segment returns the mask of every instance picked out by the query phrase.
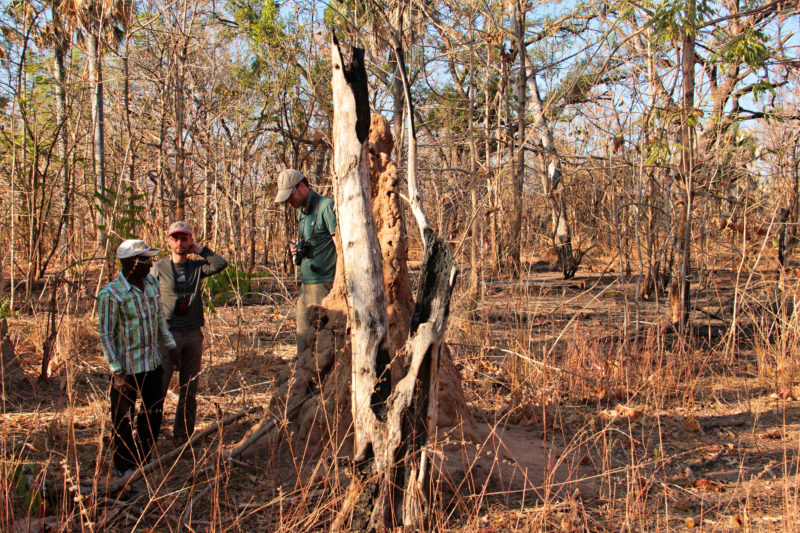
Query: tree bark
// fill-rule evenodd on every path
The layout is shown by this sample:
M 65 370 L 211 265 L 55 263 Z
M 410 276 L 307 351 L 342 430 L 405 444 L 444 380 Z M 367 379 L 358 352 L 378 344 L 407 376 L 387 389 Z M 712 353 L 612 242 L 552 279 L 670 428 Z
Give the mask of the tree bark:
M 172 185 L 174 193 L 174 200 L 173 215 L 176 220 L 185 220 L 186 198 L 185 157 L 184 135 L 185 123 L 184 98 L 184 74 L 187 52 L 186 48 L 188 39 L 182 34 L 175 46 L 175 50 L 172 58 L 174 70 L 172 74 L 173 79 L 172 96 L 175 132 L 174 133 L 175 164 L 174 181 Z
M 512 184 L 512 195 L 509 257 L 511 273 L 515 279 L 519 279 L 521 272 L 521 253 L 523 210 L 524 178 L 525 174 L 526 114 L 527 106 L 526 100 L 527 80 L 527 52 L 525 42 L 525 7 L 520 0 L 515 0 L 512 19 L 513 30 L 516 40 L 516 46 L 519 59 L 519 72 L 517 78 L 517 143 Z
M 680 205 L 678 228 L 676 236 L 676 251 L 679 255 L 679 267 L 671 285 L 672 320 L 683 334 L 687 329 L 689 320 L 690 302 L 690 285 L 688 277 L 691 269 L 691 232 L 694 193 L 694 154 L 693 150 L 694 140 L 693 112 L 694 108 L 695 74 L 694 70 L 696 59 L 695 45 L 696 5 L 694 0 L 688 0 L 686 18 L 682 32 L 682 85 L 683 95 L 682 102 L 680 183 L 684 196 Z
M 131 184 L 133 194 L 138 194 L 135 178 L 136 156 L 137 151 L 134 147 L 133 136 L 133 130 L 131 120 L 130 89 L 130 72 L 129 65 L 130 43 L 130 36 L 126 34 L 123 52 L 121 59 L 123 89 L 123 102 L 124 120 L 127 136 L 126 149 L 128 153 L 128 163 L 127 174 Z
M 61 216 L 59 221 L 58 240 L 54 248 L 60 245 L 62 253 L 66 253 L 69 248 L 68 244 L 68 221 L 71 191 L 70 186 L 68 158 L 68 143 L 66 127 L 66 79 L 64 61 L 68 43 L 62 23 L 59 8 L 54 0 L 51 9 L 53 17 L 53 24 L 56 34 L 56 41 L 54 49 L 54 67 L 56 87 L 56 112 L 58 137 L 58 151 L 60 162 L 61 192 Z
M 101 194 L 105 194 L 105 166 L 104 133 L 103 82 L 99 39 L 100 25 L 99 21 L 93 21 L 88 41 L 90 77 L 92 85 L 92 116 L 94 132 L 94 158 L 95 192 Z M 96 201 L 97 210 L 95 215 L 96 235 L 96 241 L 98 248 L 105 247 L 107 236 L 104 211 L 107 208 L 98 197 Z

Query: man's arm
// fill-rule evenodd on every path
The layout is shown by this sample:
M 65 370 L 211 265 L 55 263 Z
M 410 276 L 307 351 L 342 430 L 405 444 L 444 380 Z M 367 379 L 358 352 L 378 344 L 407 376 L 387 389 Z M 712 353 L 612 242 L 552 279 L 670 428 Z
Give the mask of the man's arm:
M 112 373 L 118 373 L 123 372 L 122 363 L 117 349 L 114 342 L 118 323 L 118 302 L 109 294 L 104 292 L 99 295 L 98 304 L 99 338 L 102 350 Z
M 159 331 L 163 345 L 168 350 L 176 349 L 177 345 L 172 335 L 167 326 L 163 311 L 159 303 L 158 310 L 158 314 L 157 319 Z
M 202 277 L 207 277 L 218 273 L 225 269 L 228 265 L 228 261 L 223 258 L 206 246 L 201 248 L 197 245 L 194 245 L 199 249 L 195 252 L 202 257 L 205 261 L 201 268 Z
M 157 267 L 157 262 L 154 262 L 151 267 L 149 274 L 155 278 L 159 283 L 161 282 L 159 274 L 159 270 Z

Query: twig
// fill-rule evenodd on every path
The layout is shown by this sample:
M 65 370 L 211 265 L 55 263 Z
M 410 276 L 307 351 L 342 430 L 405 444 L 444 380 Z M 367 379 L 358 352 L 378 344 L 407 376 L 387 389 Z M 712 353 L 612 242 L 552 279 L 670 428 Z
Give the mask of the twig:
M 719 459 L 726 452 L 726 448 L 724 446 L 720 446 L 719 450 L 711 457 L 707 459 L 695 461 L 687 464 L 687 466 L 693 469 L 698 468 L 704 468 L 710 465 Z
M 194 444 L 220 428 L 232 423 L 247 415 L 261 410 L 261 407 L 250 407 L 242 410 L 218 422 L 213 423 L 207 428 L 194 434 L 191 439 L 182 446 L 156 458 L 152 461 L 137 469 L 129 475 L 121 477 L 109 483 L 98 485 L 98 492 L 116 492 L 125 487 L 128 483 L 132 482 L 160 466 L 161 462 L 169 460 L 179 455 L 188 447 Z M 91 488 L 87 488 L 81 487 L 81 494 L 88 494 L 92 492 Z
M 576 373 L 533 359 L 523 354 L 504 348 L 496 346 L 486 346 L 474 344 L 453 342 L 448 341 L 447 344 L 449 345 L 469 347 L 484 348 L 500 351 L 512 355 L 514 355 L 526 361 L 558 372 L 565 373 L 584 380 L 593 384 L 598 385 L 598 381 Z
M 240 455 L 274 427 L 276 426 L 277 420 L 274 418 L 260 422 L 261 426 L 255 431 L 243 442 L 239 444 L 236 448 L 225 454 L 221 463 L 230 462 L 241 463 L 245 464 L 247 468 L 252 469 L 252 465 L 233 459 Z M 207 487 L 191 500 L 189 506 L 192 507 L 197 503 L 213 489 L 217 481 L 219 476 L 215 476 L 209 483 Z M 315 393 L 298 402 L 295 406 L 285 412 L 286 417 L 293 416 L 306 401 L 316 396 L 319 393 Z

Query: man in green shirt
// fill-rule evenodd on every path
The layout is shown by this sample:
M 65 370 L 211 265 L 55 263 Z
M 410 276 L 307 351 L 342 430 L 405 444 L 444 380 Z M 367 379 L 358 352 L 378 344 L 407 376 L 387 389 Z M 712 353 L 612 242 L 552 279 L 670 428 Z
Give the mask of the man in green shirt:
M 217 274 L 227 267 L 228 262 L 206 246 L 200 246 L 194 241 L 190 226 L 185 221 L 177 221 L 170 225 L 167 239 L 171 254 L 169 258 L 165 258 L 153 264 L 152 273 L 160 285 L 161 302 L 169 329 L 177 344 L 177 353 L 175 358 L 165 358 L 163 364 L 163 382 L 164 394 L 168 390 L 173 373 L 177 369 L 179 373 L 179 395 L 172 435 L 173 442 L 178 445 L 184 444 L 194 431 L 197 403 L 198 378 L 202 363 L 204 318 L 202 296 L 202 279 Z M 200 259 L 189 259 L 190 254 L 200 255 Z
M 121 270 L 117 277 L 98 293 L 99 340 L 112 374 L 110 397 L 113 427 L 114 465 L 119 474 L 125 475 L 148 457 L 157 439 L 161 423 L 164 397 L 162 383 L 162 346 L 169 350 L 169 355 L 175 355 L 176 344 L 167 327 L 159 299 L 159 285 L 149 273 L 153 258 L 160 250 L 151 248 L 142 241 L 133 239 L 124 241 L 118 248 L 117 256 L 121 264 Z M 137 433 L 138 441 L 134 441 L 131 423 L 138 395 L 142 398 L 142 406 L 137 417 Z
M 278 191 L 275 199 L 276 203 L 287 203 L 298 211 L 298 240 L 292 240 L 290 249 L 295 263 L 300 266 L 301 286 L 296 309 L 297 336 L 296 340 L 298 355 L 306 348 L 306 338 L 310 328 L 307 309 L 308 305 L 319 305 L 332 288 L 335 275 L 336 259 L 336 251 L 333 239 L 336 227 L 336 219 L 333 200 L 318 194 L 311 189 L 305 176 L 297 170 L 285 169 L 278 174 Z

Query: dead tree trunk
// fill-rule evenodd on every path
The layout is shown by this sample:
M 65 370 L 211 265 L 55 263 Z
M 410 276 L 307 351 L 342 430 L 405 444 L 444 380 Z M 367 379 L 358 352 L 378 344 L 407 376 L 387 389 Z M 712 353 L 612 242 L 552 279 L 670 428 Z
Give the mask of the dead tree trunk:
M 570 224 L 567 217 L 566 200 L 564 196 L 564 187 L 559 154 L 556 149 L 552 129 L 545 114 L 544 105 L 534 78 L 532 86 L 533 90 L 530 102 L 534 117 L 534 127 L 538 135 L 542 150 L 541 154 L 543 170 L 541 176 L 542 186 L 550 204 L 552 217 L 552 241 L 559 260 L 564 279 L 571 279 L 575 274 L 580 264 L 583 254 L 579 252 L 573 252 Z
M 388 335 L 385 290 L 382 281 L 381 255 L 369 202 L 367 154 L 367 133 L 369 125 L 369 108 L 362 50 L 354 49 L 352 63 L 346 67 L 335 37 L 332 49 L 334 117 L 333 128 L 334 152 L 334 180 L 339 232 L 342 244 L 342 263 L 352 347 L 352 372 L 351 395 L 355 441 L 354 446 L 355 475 L 339 515 L 332 526 L 334 530 L 372 531 L 420 524 L 426 509 L 430 458 L 424 448 L 436 434 L 439 356 L 457 270 L 451 252 L 429 227 L 416 186 L 413 125 L 409 127 L 409 197 L 425 241 L 425 255 L 411 327 L 412 338 L 406 344 L 406 373 L 393 390 L 388 373 L 391 345 Z M 399 58 L 408 107 L 410 100 L 402 62 Z M 408 109 L 407 118 L 412 121 L 413 113 Z
M 381 258 L 374 219 L 371 212 L 368 170 L 368 149 L 369 107 L 363 50 L 353 49 L 352 63 L 346 67 L 335 36 L 332 47 L 333 133 L 333 172 L 338 231 L 341 237 L 344 284 L 351 332 L 352 352 L 352 372 L 351 395 L 355 439 L 354 458 L 356 462 L 379 464 L 385 470 L 382 424 L 385 420 L 389 381 L 384 372 L 388 369 L 391 350 L 389 343 Z M 369 490 L 370 508 L 360 504 L 358 509 L 381 509 L 386 497 L 386 484 L 373 481 Z M 361 487 L 352 483 L 348 501 L 355 505 L 361 497 Z M 365 519 L 371 523 L 382 523 L 382 517 L 372 516 Z M 344 526 L 345 517 L 341 515 L 339 527 Z M 366 522 L 353 528 L 362 530 Z

